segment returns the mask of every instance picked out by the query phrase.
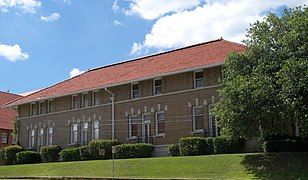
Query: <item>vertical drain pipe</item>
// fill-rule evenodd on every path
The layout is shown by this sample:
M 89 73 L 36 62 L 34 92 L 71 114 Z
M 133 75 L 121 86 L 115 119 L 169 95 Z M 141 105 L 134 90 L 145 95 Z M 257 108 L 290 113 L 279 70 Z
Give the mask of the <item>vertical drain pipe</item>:
M 114 93 L 107 89 L 107 87 L 105 87 L 105 91 L 106 91 L 111 95 L 110 100 L 111 100 L 111 104 L 112 108 L 111 107 L 112 115 L 112 140 L 114 140 L 115 136 L 115 105 L 114 103 L 115 97 Z

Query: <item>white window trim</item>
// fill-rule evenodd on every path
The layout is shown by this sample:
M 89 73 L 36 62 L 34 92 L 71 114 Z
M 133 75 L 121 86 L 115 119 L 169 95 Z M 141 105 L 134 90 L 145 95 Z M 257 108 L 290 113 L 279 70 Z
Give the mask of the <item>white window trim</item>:
M 165 116 L 165 112 L 163 111 L 157 111 L 155 114 L 155 135 L 156 133 L 155 137 L 165 137 L 165 133 L 158 133 L 158 123 L 157 118 L 158 120 L 157 116 L 158 118 L 157 114 L 162 113 L 164 113 L 164 122 L 166 117 Z
M 139 82 L 134 83 L 131 83 L 131 99 L 136 99 L 140 98 L 140 93 L 139 86 Z M 139 97 L 133 97 L 133 91 L 134 93 L 133 89 L 133 85 L 136 85 L 137 83 L 138 86 Z M 136 90 L 135 89 L 135 91 L 136 91 Z
M 38 134 L 37 137 L 38 135 L 37 142 L 37 146 L 39 147 L 44 146 L 44 128 L 39 128 L 38 130 Z M 43 130 L 42 133 L 41 135 L 41 130 Z
M 35 116 L 39 113 L 37 113 L 37 109 L 33 108 L 35 109 L 32 109 L 32 106 L 36 105 L 36 102 L 32 102 L 31 104 L 30 102 L 30 116 Z M 35 114 L 34 114 L 32 110 L 35 110 Z
M 138 137 L 136 136 L 132 136 L 131 122 L 132 117 L 135 117 L 137 120 L 137 115 L 130 115 L 129 118 L 129 130 L 128 139 L 135 139 Z M 137 126 L 137 122 L 135 122 L 136 124 Z
M 75 123 L 71 124 L 71 142 L 69 143 L 73 144 L 77 144 L 78 142 L 78 123 Z M 75 126 L 73 125 L 77 125 L 77 131 L 76 129 L 77 133 L 76 138 L 76 142 L 74 142 L 74 132 L 75 132 L 73 127 Z
M 84 108 L 85 108 L 89 106 L 89 103 L 88 98 L 87 96 L 86 103 L 85 105 L 84 102 L 85 104 L 84 100 L 85 102 L 84 95 L 88 95 L 88 92 L 85 93 L 82 93 L 82 103 L 81 101 L 82 105 L 81 103 L 83 109 Z
M 46 145 L 52 145 L 53 137 L 53 131 L 54 131 L 53 127 L 47 127 L 46 130 Z M 52 133 L 50 133 L 50 129 L 52 129 Z M 50 139 L 51 136 L 51 141 Z
M 209 133 L 210 133 L 210 128 L 211 130 L 213 125 L 212 124 L 210 112 L 213 106 L 213 104 L 209 104 L 208 107 L 208 125 Z M 208 135 L 211 137 L 217 137 L 218 135 L 218 129 L 216 115 L 215 118 L 215 124 L 216 122 L 215 131 L 215 135 L 214 132 L 211 132 L 211 134 Z
M 100 126 L 99 120 L 96 119 L 92 121 L 92 140 L 98 140 L 99 139 L 99 135 L 100 127 L 99 129 Z M 98 129 L 98 137 L 97 138 L 93 138 L 95 137 L 95 129 L 97 129 Z M 98 122 L 98 127 L 96 128 L 95 127 L 95 122 Z
M 47 114 L 52 113 L 53 113 L 53 106 L 50 106 L 50 103 L 52 103 L 53 99 L 49 99 L 47 102 Z
M 30 129 L 29 134 L 29 145 L 28 143 L 29 148 L 34 148 L 35 146 L 35 141 L 36 129 Z M 33 133 L 34 131 L 33 135 L 34 134 L 32 137 L 32 131 Z M 33 140 L 32 138 L 33 136 Z
M 9 137 L 8 132 L 2 132 L 1 135 L 1 144 L 8 144 L 8 135 Z M 4 141 L 4 134 L 6 136 L 5 141 L 4 143 L 3 139 Z
M 196 129 L 195 113 L 195 109 L 203 108 L 205 107 L 201 106 L 194 106 L 192 112 L 193 110 L 193 133 L 198 133 L 203 132 L 203 129 Z M 204 119 L 204 109 L 203 110 L 203 115 L 202 115 Z
M 38 104 L 38 115 L 44 114 L 43 113 L 43 109 L 41 109 L 42 107 L 42 103 L 43 105 L 44 101 L 40 101 Z
M 160 80 L 161 80 L 161 84 L 160 87 L 162 88 L 162 78 L 155 78 L 157 79 L 153 79 L 153 94 L 154 96 L 158 96 L 163 94 L 163 92 L 160 94 L 156 94 L 156 88 L 157 86 L 155 86 L 155 81 Z M 159 87 L 159 86 L 158 86 L 158 87 Z
M 83 144 L 89 142 L 88 133 L 89 127 L 89 123 L 87 122 L 82 122 L 82 124 L 81 128 L 82 126 L 81 131 L 81 144 L 84 145 L 86 144 Z M 87 128 L 85 128 L 85 124 L 87 124 Z M 84 132 L 86 134 L 84 137 Z
M 98 104 L 95 104 L 95 98 L 94 94 L 97 93 L 99 93 L 99 90 L 94 90 L 96 91 L 92 91 L 92 104 L 91 102 L 92 106 L 96 106 L 100 105 L 100 100 L 98 96 Z
M 78 94 L 75 94 L 71 96 L 71 103 L 72 109 L 78 109 L 78 99 L 77 102 L 77 107 L 74 107 L 74 97 L 78 97 Z
M 203 70 L 197 70 L 193 72 L 194 88 L 195 89 L 197 89 L 205 87 L 205 85 L 202 87 L 197 87 L 196 82 L 197 78 L 196 80 L 196 73 L 203 72 Z M 203 80 L 203 84 L 204 82 L 204 75 L 203 73 L 203 79 L 202 77 Z

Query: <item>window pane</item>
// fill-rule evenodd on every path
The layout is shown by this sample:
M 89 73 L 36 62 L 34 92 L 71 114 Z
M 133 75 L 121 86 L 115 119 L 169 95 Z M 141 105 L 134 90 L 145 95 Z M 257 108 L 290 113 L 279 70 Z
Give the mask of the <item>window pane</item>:
M 139 91 L 133 91 L 133 98 L 139 98 Z
M 143 115 L 143 121 L 151 121 L 151 115 Z
M 137 124 L 131 124 L 131 136 L 137 136 Z
M 155 94 L 157 95 L 158 94 L 162 94 L 162 87 L 161 86 L 159 87 L 155 87 Z
M 155 86 L 161 86 L 162 84 L 161 78 L 160 80 L 155 80 Z
M 158 134 L 165 133 L 165 124 L 162 120 L 161 122 L 158 122 Z
M 138 84 L 134 84 L 133 83 L 132 88 L 133 91 L 138 90 Z
M 160 112 L 161 113 L 157 113 L 157 121 L 164 120 L 164 113 Z
M 201 70 L 200 72 L 196 72 L 195 74 L 195 78 L 198 79 L 203 78 L 203 72 Z
M 200 87 L 204 87 L 204 83 L 203 79 L 199 79 L 197 80 L 196 81 L 196 88 Z
M 199 116 L 196 116 L 195 119 L 195 130 L 203 129 L 203 115 Z

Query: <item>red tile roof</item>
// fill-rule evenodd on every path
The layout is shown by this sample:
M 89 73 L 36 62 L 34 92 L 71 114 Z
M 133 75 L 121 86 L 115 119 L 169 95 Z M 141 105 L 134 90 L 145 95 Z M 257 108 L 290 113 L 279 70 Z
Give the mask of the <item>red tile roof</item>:
M 88 71 L 83 74 L 59 83 L 27 96 L 15 102 L 10 104 L 10 106 L 18 105 L 35 101 L 52 98 L 99 88 L 146 79 L 164 75 L 171 73 L 182 72 L 195 69 L 223 64 L 228 54 L 233 51 L 242 52 L 247 48 L 244 45 L 232 42 L 222 39 L 211 41 L 186 47 L 166 52 L 139 58 L 132 60 L 97 68 Z
M 13 101 L 22 97 L 22 96 L 17 95 L 5 92 L 0 91 L 0 129 L 6 129 L 11 130 L 12 128 L 12 123 L 17 114 L 15 110 L 7 108 L 1 107 L 5 104 Z

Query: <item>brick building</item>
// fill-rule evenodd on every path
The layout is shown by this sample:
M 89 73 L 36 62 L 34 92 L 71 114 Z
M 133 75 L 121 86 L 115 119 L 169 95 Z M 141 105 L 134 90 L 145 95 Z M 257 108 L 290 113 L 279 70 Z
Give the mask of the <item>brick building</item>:
M 241 52 L 245 51 L 245 46 L 222 39 L 216 40 L 157 54 L 89 70 L 83 74 L 48 87 L 7 105 L 11 107 L 17 107 L 19 115 L 19 136 L 21 145 L 26 148 L 38 148 L 43 145 L 56 144 L 64 147 L 78 144 L 82 145 L 93 139 L 116 139 L 122 142 L 149 142 L 155 145 L 163 145 L 177 142 L 179 138 L 187 136 L 216 136 L 218 132 L 214 115 L 208 114 L 213 104 L 219 100 L 217 91 L 221 86 L 218 80 L 222 77 L 221 68 L 228 54 L 233 51 Z
M 0 148 L 5 147 L 12 144 L 13 140 L 13 138 L 11 134 L 12 132 L 12 125 L 14 120 L 16 119 L 17 113 L 15 110 L 3 107 L 4 104 L 8 103 L 20 98 L 21 96 L 5 92 L 0 91 Z

